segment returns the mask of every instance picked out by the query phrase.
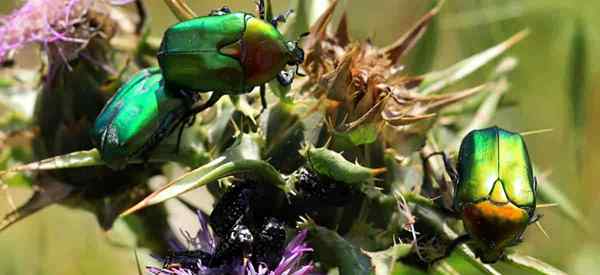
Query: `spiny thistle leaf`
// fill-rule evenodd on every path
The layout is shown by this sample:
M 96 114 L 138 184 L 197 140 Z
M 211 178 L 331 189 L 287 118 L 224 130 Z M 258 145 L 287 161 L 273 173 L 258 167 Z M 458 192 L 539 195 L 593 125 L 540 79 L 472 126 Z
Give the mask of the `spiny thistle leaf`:
M 384 275 L 391 274 L 398 259 L 410 253 L 412 248 L 412 244 L 396 244 L 387 249 L 382 251 L 372 252 L 363 252 L 371 258 L 375 271 L 375 275 Z
M 335 136 L 337 141 L 338 138 L 346 140 L 351 146 L 357 146 L 361 145 L 374 143 L 377 139 L 378 135 L 378 126 L 374 123 L 366 123 L 368 124 L 363 124 L 357 127 L 346 132 L 339 132 L 333 129 L 332 131 Z
M 293 105 L 281 102 L 269 109 L 267 114 L 262 115 L 260 123 L 261 130 L 266 136 L 264 155 L 268 158 L 269 163 L 278 166 L 278 169 L 284 173 L 290 173 L 302 164 L 304 160 L 298 152 L 301 148 L 303 143 L 306 141 L 304 133 L 306 129 L 305 123 L 298 114 L 298 104 Z
M 527 36 L 529 32 L 525 30 L 520 32 L 503 42 L 478 54 L 472 56 L 455 64 L 448 68 L 441 71 L 432 72 L 425 75 L 423 81 L 419 87 L 419 92 L 425 94 L 433 93 L 439 91 L 471 74 L 473 72 L 489 62 L 504 52 Z
M 320 174 L 330 177 L 336 180 L 350 184 L 356 184 L 374 179 L 375 176 L 384 172 L 385 172 L 385 168 L 371 169 L 351 162 L 347 160 L 339 153 L 329 150 L 326 148 L 316 148 L 310 145 L 309 145 L 303 150 L 310 167 Z
M 264 182 L 272 184 L 288 193 L 292 192 L 278 171 L 266 162 L 258 160 L 243 160 L 229 161 L 224 157 L 220 157 L 211 162 L 183 175 L 159 189 L 134 206 L 122 213 L 121 216 L 125 216 L 151 205 L 163 202 L 169 199 L 176 197 L 189 191 L 203 186 L 211 182 L 236 174 L 247 172 L 251 172 L 255 175 L 260 177 Z
M 39 161 L 13 167 L 5 171 L 0 171 L 0 176 L 8 173 L 24 171 L 49 170 L 95 166 L 104 165 L 104 161 L 101 160 L 99 152 L 95 149 L 84 151 L 79 151 L 46 159 Z
M 302 226 L 309 230 L 308 242 L 315 251 L 316 256 L 319 261 L 330 267 L 338 267 L 341 274 L 366 275 L 372 274 L 373 269 L 370 257 L 364 253 L 361 249 L 355 246 L 334 231 L 317 225 L 313 223 Z

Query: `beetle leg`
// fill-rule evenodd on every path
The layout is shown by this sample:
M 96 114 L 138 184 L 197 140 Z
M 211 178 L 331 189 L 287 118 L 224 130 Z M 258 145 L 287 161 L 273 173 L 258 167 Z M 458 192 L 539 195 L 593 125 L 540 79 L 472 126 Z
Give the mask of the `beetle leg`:
M 286 11 L 286 12 L 279 15 L 272 19 L 270 23 L 276 28 L 277 28 L 279 23 L 285 23 L 287 19 L 294 11 L 291 9 L 289 10 Z
M 213 92 L 208 101 L 199 106 L 194 107 L 189 110 L 186 114 L 185 117 L 189 117 L 190 115 L 194 115 L 201 112 L 217 103 L 220 98 L 223 95 L 220 93 Z
M 260 86 L 260 91 L 261 105 L 262 107 L 260 113 L 261 114 L 267 109 L 266 92 L 266 88 L 265 84 L 264 84 Z
M 467 242 L 471 240 L 471 239 L 470 235 L 466 234 L 460 236 L 453 240 L 447 248 L 446 248 L 443 256 L 433 259 L 431 262 L 432 265 L 439 261 L 448 257 L 452 254 L 453 250 L 457 248 L 458 246 Z
M 181 89 L 177 89 L 175 93 L 175 94 L 183 100 L 186 107 L 191 108 L 198 100 L 198 95 L 194 92 Z
M 294 78 L 294 74 L 292 72 L 286 71 L 281 71 L 281 72 L 277 74 L 277 79 L 282 86 L 290 86 Z
M 179 154 L 180 144 L 182 136 L 183 131 L 186 126 L 187 122 L 189 121 L 189 117 L 187 118 L 184 117 L 181 122 L 179 128 L 175 150 L 175 154 Z M 188 121 L 185 120 L 188 119 Z
M 434 152 L 424 158 L 428 159 L 433 156 L 438 155 L 442 156 L 445 168 L 445 169 L 450 177 L 454 184 L 458 183 L 458 173 L 454 167 L 453 167 L 451 162 L 448 156 L 445 152 L 441 151 L 439 152 Z
M 543 216 L 543 215 L 535 213 L 532 217 L 530 221 L 529 220 L 529 224 L 532 224 L 538 222 Z

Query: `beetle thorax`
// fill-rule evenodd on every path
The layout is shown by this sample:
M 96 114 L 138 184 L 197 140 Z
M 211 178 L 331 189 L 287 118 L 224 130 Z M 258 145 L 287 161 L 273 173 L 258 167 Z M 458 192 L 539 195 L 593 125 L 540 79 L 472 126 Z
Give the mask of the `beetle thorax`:
M 246 29 L 241 41 L 241 54 L 240 61 L 244 70 L 246 83 L 253 86 L 262 84 L 274 78 L 279 72 L 283 70 L 288 62 L 289 56 L 285 41 L 283 37 L 275 27 L 264 21 L 256 18 L 252 18 L 247 21 Z

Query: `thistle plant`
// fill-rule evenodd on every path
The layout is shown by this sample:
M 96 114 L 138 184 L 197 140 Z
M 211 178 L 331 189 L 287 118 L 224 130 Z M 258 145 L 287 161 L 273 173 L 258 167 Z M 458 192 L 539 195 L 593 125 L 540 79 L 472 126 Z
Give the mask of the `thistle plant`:
M 509 73 L 518 65 L 517 58 L 501 56 L 529 33 L 526 29 L 492 47 L 441 70 L 411 76 L 404 63 L 409 52 L 419 44 L 445 3 L 441 0 L 393 43 L 380 48 L 369 41 L 354 40 L 348 30 L 349 18 L 337 0 L 333 0 L 319 10 L 315 1 L 296 1 L 295 13 L 284 23 L 286 34 L 310 33 L 299 41 L 306 57 L 298 70 L 307 76 L 297 77 L 289 88 L 272 79 L 267 86 L 267 108 L 263 112 L 259 92 L 226 96 L 181 126 L 181 135 L 174 131 L 144 157 L 129 159 L 125 170 L 110 170 L 88 134 L 106 101 L 133 73 L 156 64 L 157 45 L 134 28 L 136 17 L 120 10 L 109 2 L 63 1 L 29 1 L 9 17 L 0 29 L 0 59 L 10 58 L 12 53 L 28 43 L 41 43 L 46 63 L 33 117 L 22 117 L 20 129 L 11 129 L 17 109 L 0 112 L 0 137 L 28 132 L 32 143 L 24 146 L 5 138 L 0 145 L 14 152 L 23 148 L 32 155 L 9 154 L 0 156 L 4 170 L 0 175 L 5 185 L 25 182 L 36 190 L 31 200 L 5 217 L 2 229 L 55 202 L 90 210 L 107 231 L 117 219 L 130 219 L 130 224 L 137 224 L 138 245 L 152 249 L 161 263 L 150 265 L 146 271 L 155 274 L 326 274 L 336 269 L 340 274 L 408 274 L 423 273 L 454 274 L 473 270 L 486 274 L 499 274 L 501 266 L 481 262 L 478 247 L 456 243 L 467 231 L 451 208 L 457 194 L 449 164 L 455 163 L 460 142 L 470 131 L 488 127 L 505 94 L 510 90 Z M 185 234 L 186 243 L 179 243 L 174 233 L 179 227 L 169 228 L 163 202 L 169 200 L 181 201 L 198 217 L 200 228 L 196 235 Z M 498 261 L 539 274 L 563 274 L 558 269 L 531 257 L 508 251 Z M 539 201 L 560 202 L 559 212 L 581 224 L 581 214 L 548 184 L 537 191 Z M 217 202 L 204 214 L 180 195 L 197 188 L 204 188 Z M 486 65 L 495 68 L 476 86 L 460 90 L 453 85 Z M 164 1 L 182 22 L 210 12 L 193 11 L 183 1 Z M 42 21 L 22 19 L 37 5 L 47 5 L 61 3 L 60 9 L 47 8 Z M 259 1 L 258 12 L 266 14 L 264 20 L 286 21 L 273 15 L 271 1 Z M 169 179 L 167 183 L 156 188 L 148 183 L 151 176 Z M 447 163 L 430 155 L 441 152 L 450 153 Z M 30 22 L 32 27 L 19 29 L 19 21 Z M 309 17 L 319 17 L 313 24 L 307 24 Z M 115 13 L 128 14 L 117 21 Z M 209 97 L 199 94 L 199 100 L 206 101 Z M 227 12 L 223 8 L 210 14 Z M 538 176 L 539 183 L 549 179 Z

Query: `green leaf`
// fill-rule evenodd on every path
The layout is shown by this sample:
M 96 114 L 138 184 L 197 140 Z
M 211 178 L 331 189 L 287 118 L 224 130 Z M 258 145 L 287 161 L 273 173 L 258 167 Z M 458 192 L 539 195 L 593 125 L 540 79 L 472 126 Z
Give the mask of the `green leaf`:
M 345 140 L 350 143 L 354 146 L 357 146 L 366 144 L 370 144 L 376 141 L 378 136 L 378 131 L 376 123 L 367 123 L 354 128 L 347 132 L 340 132 L 334 131 L 335 138 L 340 138 Z
M 503 261 L 512 265 L 526 269 L 529 272 L 526 274 L 534 274 L 557 275 L 566 275 L 566 273 L 544 262 L 532 257 L 516 254 L 508 254 Z
M 262 133 L 266 133 L 266 147 L 264 156 L 272 165 L 277 165 L 278 169 L 284 173 L 290 173 L 300 166 L 304 163 L 304 158 L 299 154 L 299 150 L 302 148 L 302 144 L 305 140 L 304 132 L 306 128 L 301 118 L 296 112 L 296 105 L 281 103 L 281 102 L 269 109 L 268 113 L 262 116 L 260 123 Z
M 262 145 L 264 144 L 260 135 L 255 133 L 251 133 L 249 134 L 245 133 L 239 135 L 236 139 L 233 145 L 226 151 L 224 155 L 226 159 L 231 161 L 240 160 L 260 160 L 261 158 Z
M 576 157 L 576 164 L 575 166 L 578 172 L 576 174 L 580 174 L 582 159 L 583 133 L 585 126 L 585 114 L 586 110 L 585 106 L 586 96 L 586 87 L 587 61 L 588 57 L 587 50 L 586 31 L 581 19 L 577 19 L 575 23 L 575 31 L 574 31 L 571 43 L 570 64 L 570 95 L 569 97 L 571 105 L 572 121 L 575 135 Z
M 68 168 L 73 168 L 104 165 L 104 162 L 101 160 L 100 155 L 96 149 L 92 149 L 87 151 L 79 151 L 46 159 L 39 161 L 13 167 L 4 171 L 0 171 L 0 177 L 7 173 L 24 171 L 47 170 L 63 169 Z
M 219 153 L 226 148 L 225 146 L 231 142 L 231 135 L 228 131 L 231 120 L 234 115 L 235 111 L 235 107 L 230 97 L 225 97 L 220 100 L 218 106 L 217 113 L 215 118 L 208 127 L 208 138 L 212 148 L 215 148 Z
M 411 73 L 418 75 L 423 74 L 429 71 L 433 65 L 439 36 L 439 18 L 435 15 L 428 24 L 427 29 L 414 49 L 411 58 L 407 67 Z M 437 6 L 440 0 L 434 0 L 429 7 L 433 8 Z
M 339 153 L 329 150 L 326 148 L 316 148 L 310 145 L 307 147 L 305 155 L 312 169 L 313 169 L 318 173 L 322 175 L 327 176 L 336 180 L 350 184 L 355 184 L 371 180 L 378 174 L 385 172 L 385 168 L 371 169 L 348 161 Z
M 391 274 L 394 275 L 425 275 L 428 273 L 426 273 L 421 270 L 416 268 L 409 265 L 407 265 L 401 262 L 397 262 L 394 266 L 394 269 Z
M 6 78 L 0 78 L 0 89 L 2 89 L 10 87 L 13 85 L 14 85 L 14 81 L 10 79 Z
M 400 258 L 407 255 L 411 252 L 412 246 L 411 244 L 397 244 L 387 249 L 382 251 L 372 252 L 365 252 L 365 254 L 369 256 L 375 269 L 375 275 L 384 275 L 391 274 L 395 267 L 396 261 Z
M 265 18 L 267 22 L 269 22 L 274 18 L 272 6 L 271 0 L 264 0 L 265 7 Z
M 425 94 L 429 94 L 439 91 L 469 75 L 503 53 L 526 36 L 529 32 L 525 30 L 520 32 L 503 42 L 493 47 L 459 62 L 446 69 L 426 74 L 421 84 L 418 88 L 418 92 Z
M 312 223 L 306 226 L 309 231 L 308 240 L 310 246 L 315 250 L 315 255 L 318 261 L 329 267 L 338 267 L 341 274 L 366 275 L 372 274 L 373 270 L 370 257 L 364 253 L 361 249 L 355 246 L 339 235 L 336 232 Z
M 260 145 L 256 142 L 257 134 L 244 134 L 239 136 L 233 146 L 228 149 L 223 156 L 219 157 L 208 163 L 183 175 L 157 190 L 138 203 L 121 214 L 121 216 L 125 216 L 148 206 L 160 203 L 225 177 L 241 173 L 250 172 L 255 176 L 260 177 L 262 181 L 273 185 L 288 193 L 292 192 L 288 185 L 279 172 L 268 163 L 264 161 L 260 160 Z

